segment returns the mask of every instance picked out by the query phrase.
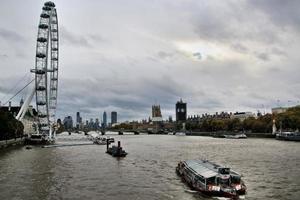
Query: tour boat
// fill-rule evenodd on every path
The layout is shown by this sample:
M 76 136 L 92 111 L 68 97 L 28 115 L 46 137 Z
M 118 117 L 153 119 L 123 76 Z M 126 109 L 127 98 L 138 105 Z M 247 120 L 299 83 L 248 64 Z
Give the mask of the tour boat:
M 276 139 L 279 140 L 295 141 L 300 141 L 300 132 L 280 132 L 276 134 Z
M 203 193 L 210 196 L 216 196 L 223 197 L 236 198 L 240 195 L 244 195 L 246 192 L 246 187 L 244 183 L 241 179 L 241 175 L 233 171 L 229 169 L 231 168 L 221 166 L 213 163 L 207 160 L 189 160 L 185 161 L 180 161 L 176 169 L 177 174 L 182 177 L 182 178 L 191 188 L 195 190 Z

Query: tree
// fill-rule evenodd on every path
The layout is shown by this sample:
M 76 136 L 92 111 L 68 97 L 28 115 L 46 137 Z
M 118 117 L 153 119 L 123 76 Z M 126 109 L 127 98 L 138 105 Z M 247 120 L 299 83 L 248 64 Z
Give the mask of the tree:
M 17 137 L 22 137 L 23 135 L 24 126 L 23 125 L 20 121 L 16 120 L 12 114 L 8 112 L 0 111 L 0 140 L 16 138 Z

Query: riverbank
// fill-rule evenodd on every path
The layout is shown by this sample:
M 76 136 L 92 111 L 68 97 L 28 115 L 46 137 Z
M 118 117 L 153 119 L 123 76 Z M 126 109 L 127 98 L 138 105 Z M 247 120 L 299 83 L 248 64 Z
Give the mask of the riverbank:
M 232 132 L 193 132 L 193 131 L 188 134 L 188 135 L 195 136 L 201 136 L 216 137 L 221 138 L 225 136 L 223 135 L 234 135 L 238 133 Z M 248 137 L 255 138 L 276 138 L 274 137 L 276 136 L 271 133 L 253 133 L 249 132 L 244 134 Z
M 24 145 L 24 140 L 26 139 L 22 138 L 18 138 L 14 139 L 6 140 L 1 140 L 0 143 L 0 149 L 3 149 L 8 148 L 14 146 Z

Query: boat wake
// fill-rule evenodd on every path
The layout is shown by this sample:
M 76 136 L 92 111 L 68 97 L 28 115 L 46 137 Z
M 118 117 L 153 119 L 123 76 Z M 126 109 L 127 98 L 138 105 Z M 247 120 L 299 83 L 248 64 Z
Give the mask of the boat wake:
M 184 191 L 188 193 L 197 193 L 199 192 L 195 190 L 185 189 Z
M 231 200 L 231 198 L 223 197 L 213 197 L 214 199 L 223 200 Z M 245 196 L 246 195 L 241 195 L 237 198 L 240 199 L 246 199 Z

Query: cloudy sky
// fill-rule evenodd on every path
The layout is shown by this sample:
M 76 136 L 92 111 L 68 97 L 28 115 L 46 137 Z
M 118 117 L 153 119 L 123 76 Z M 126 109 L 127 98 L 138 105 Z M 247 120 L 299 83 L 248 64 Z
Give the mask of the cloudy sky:
M 181 98 L 188 103 L 188 114 L 212 113 L 218 111 L 245 111 L 270 110 L 272 106 L 298 104 L 300 99 L 300 21 L 300 0 L 139 0 L 55 0 L 59 20 L 60 50 L 58 116 L 74 115 L 79 110 L 84 118 L 101 117 L 103 110 L 110 112 L 114 110 L 118 112 L 120 120 L 126 120 L 147 118 L 151 113 L 151 105 L 155 103 L 161 105 L 163 117 L 174 116 L 176 101 Z M 0 0 L 0 100 L 3 102 L 30 79 L 29 69 L 34 67 L 37 27 L 43 2 L 39 0 Z

